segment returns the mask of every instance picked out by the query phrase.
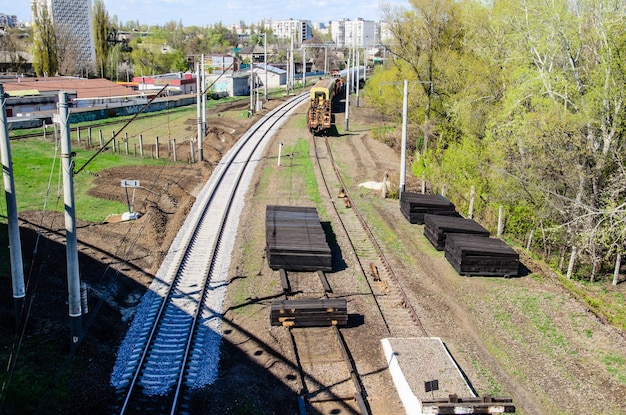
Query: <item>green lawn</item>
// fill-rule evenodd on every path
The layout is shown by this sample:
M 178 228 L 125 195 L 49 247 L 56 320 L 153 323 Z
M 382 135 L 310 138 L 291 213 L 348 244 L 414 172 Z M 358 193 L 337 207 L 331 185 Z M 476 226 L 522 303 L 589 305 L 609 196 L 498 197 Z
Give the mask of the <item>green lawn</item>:
M 15 182 L 15 189 L 18 211 L 33 210 L 50 210 L 63 211 L 63 193 L 60 155 L 61 151 L 60 144 L 49 140 L 35 139 L 11 140 L 11 149 Z M 116 202 L 90 197 L 87 192 L 93 185 L 94 176 L 86 171 L 94 173 L 113 167 L 123 165 L 156 165 L 168 163 L 167 161 L 114 154 L 109 151 L 99 154 L 81 173 L 74 176 L 74 188 L 77 218 L 87 221 L 102 221 L 106 212 L 125 211 L 125 205 Z M 71 148 L 76 154 L 74 160 L 76 164 L 75 170 L 80 167 L 95 154 L 96 149 L 86 150 L 79 147 Z M 6 212 L 4 197 L 0 203 L 2 213 Z

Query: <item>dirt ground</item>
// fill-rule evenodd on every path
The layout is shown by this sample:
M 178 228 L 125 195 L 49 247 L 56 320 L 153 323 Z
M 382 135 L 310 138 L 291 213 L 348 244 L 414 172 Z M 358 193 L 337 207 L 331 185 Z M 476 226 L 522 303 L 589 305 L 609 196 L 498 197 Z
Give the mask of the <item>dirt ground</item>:
M 520 414 L 626 414 L 626 367 L 626 342 L 623 334 L 603 323 L 563 289 L 552 275 L 526 257 L 523 261 L 529 272 L 518 279 L 461 278 L 426 241 L 419 226 L 409 225 L 399 212 L 397 200 L 382 200 L 377 193 L 358 187 L 358 183 L 381 179 L 386 170 L 397 186 L 399 150 L 370 139 L 369 126 L 380 118 L 375 112 L 365 107 L 351 109 L 351 132 L 333 140 L 332 148 L 351 184 L 351 194 L 371 224 L 381 224 L 377 233 L 410 295 L 429 336 L 441 337 L 479 395 L 512 396 Z M 74 355 L 69 349 L 63 215 L 46 212 L 20 212 L 22 239 L 29 295 L 26 300 L 27 324 L 23 334 L 15 330 L 9 279 L 2 279 L 0 314 L 1 346 L 8 355 L 21 335 L 24 342 L 9 383 L 0 400 L 0 414 L 28 413 L 110 414 L 116 397 L 108 382 L 116 353 L 136 305 L 151 280 L 200 188 L 222 155 L 255 120 L 225 119 L 214 113 L 209 116 L 210 133 L 204 147 L 205 163 L 113 169 L 100 173 L 90 194 L 126 202 L 126 196 L 118 181 L 132 177 L 148 190 L 138 190 L 134 208 L 143 215 L 133 222 L 78 223 L 80 273 L 89 288 L 89 313 L 83 317 L 85 339 Z M 228 323 L 224 327 L 224 343 L 220 366 L 220 382 L 198 393 L 194 413 L 211 414 L 284 414 L 297 412 L 297 403 L 293 398 L 294 371 L 291 367 L 281 366 L 282 356 L 290 353 L 279 333 L 267 329 L 267 316 L 261 312 L 266 304 L 262 295 L 277 281 L 256 247 L 264 245 L 253 232 L 260 213 L 249 206 L 244 211 L 231 273 L 233 281 L 226 304 Z M 292 204 L 299 194 L 295 189 L 268 189 L 257 182 L 249 196 L 273 202 L 286 197 Z M 302 125 L 291 123 L 280 130 L 274 141 L 287 141 L 302 133 Z M 396 414 L 397 410 L 384 410 L 385 400 L 377 397 L 375 414 Z M 21 366 L 37 365 L 37 375 L 25 379 Z M 385 385 L 389 390 L 389 408 L 397 408 L 398 399 L 390 384 Z M 249 305 L 241 312 L 232 312 L 242 299 Z M 408 180 L 407 189 L 419 189 L 418 180 Z M 275 163 L 275 158 L 268 154 L 263 163 Z M 237 284 L 245 279 L 254 280 L 255 284 Z M 350 413 L 345 407 L 330 413 Z M 374 359 L 378 351 L 369 351 Z

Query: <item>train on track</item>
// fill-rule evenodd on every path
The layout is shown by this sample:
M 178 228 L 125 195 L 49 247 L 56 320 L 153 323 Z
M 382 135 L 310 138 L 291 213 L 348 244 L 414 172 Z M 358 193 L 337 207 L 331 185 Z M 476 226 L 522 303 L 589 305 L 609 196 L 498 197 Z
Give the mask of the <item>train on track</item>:
M 307 114 L 307 126 L 310 132 L 315 135 L 328 135 L 333 123 L 333 116 L 332 112 L 333 102 L 336 96 L 340 95 L 344 87 L 349 71 L 345 69 L 341 71 L 333 71 L 331 78 L 320 79 L 310 90 L 310 105 Z M 365 75 L 365 67 L 359 65 L 359 68 L 350 68 L 350 79 L 354 79 L 358 76 L 359 82 L 363 82 Z
M 307 126 L 314 135 L 323 135 L 329 131 L 333 123 L 332 108 L 333 100 L 342 88 L 342 82 L 341 78 L 335 77 L 319 80 L 310 90 L 310 105 L 307 114 Z

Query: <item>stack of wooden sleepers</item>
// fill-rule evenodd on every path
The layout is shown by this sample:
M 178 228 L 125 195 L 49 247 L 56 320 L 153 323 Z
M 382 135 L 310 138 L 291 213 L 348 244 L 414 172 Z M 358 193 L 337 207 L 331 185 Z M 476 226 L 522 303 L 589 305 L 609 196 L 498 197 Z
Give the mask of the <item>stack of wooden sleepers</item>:
M 278 206 L 271 205 L 266 207 L 266 251 L 269 267 L 275 270 L 282 269 L 294 271 L 321 271 L 328 272 L 332 271 L 332 255 L 330 247 L 327 242 L 325 233 L 321 225 L 317 211 L 315 207 Z
M 471 219 L 466 219 L 459 216 L 446 216 L 427 214 L 424 217 L 424 234 L 426 237 L 437 250 L 444 250 L 445 246 L 446 235 L 453 233 L 471 234 L 485 237 L 489 237 L 490 232 L 475 221 Z
M 280 300 L 271 302 L 271 310 L 270 315 L 271 325 L 275 326 L 304 327 L 326 326 L 337 325 L 346 325 L 348 321 L 347 304 L 346 299 L 300 299 L 296 300 Z
M 424 224 L 424 214 L 431 214 L 455 216 L 458 215 L 453 204 L 444 197 L 439 194 L 435 195 L 407 192 L 402 192 L 400 200 L 400 209 L 402 214 L 413 224 Z
M 450 263 L 460 275 L 502 276 L 507 277 L 517 276 L 519 265 L 519 254 L 500 239 L 481 236 L 455 233 L 451 233 L 446 235 L 445 248 L 445 256 Z

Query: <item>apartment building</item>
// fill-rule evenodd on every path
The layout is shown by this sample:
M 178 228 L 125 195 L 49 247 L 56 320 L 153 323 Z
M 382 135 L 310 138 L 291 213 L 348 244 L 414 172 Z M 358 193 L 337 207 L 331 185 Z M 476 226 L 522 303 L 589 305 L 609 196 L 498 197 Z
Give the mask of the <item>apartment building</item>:
M 283 39 L 289 39 L 293 36 L 294 43 L 297 45 L 301 45 L 305 41 L 312 38 L 312 23 L 308 20 L 301 20 L 287 19 L 289 20 L 271 21 L 265 24 L 266 29 L 270 27 L 276 37 Z
M 37 5 L 41 6 L 46 5 L 57 31 L 57 36 L 63 36 L 71 43 L 74 50 L 77 65 L 86 67 L 95 62 L 95 50 L 94 33 L 92 19 L 92 4 L 91 0 L 31 0 L 31 8 Z
M 381 39 L 379 22 L 373 21 L 369 21 L 358 18 L 354 20 L 342 19 L 331 22 L 331 35 L 334 42 L 340 47 L 349 47 L 366 48 L 371 47 L 380 43 Z

